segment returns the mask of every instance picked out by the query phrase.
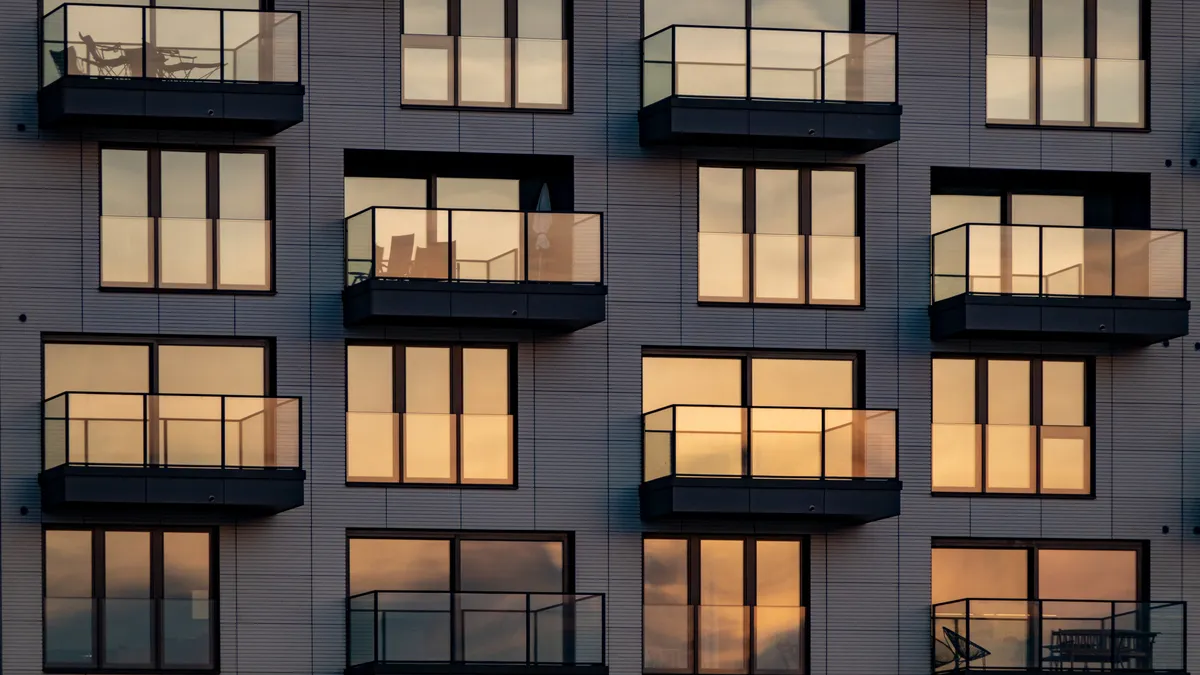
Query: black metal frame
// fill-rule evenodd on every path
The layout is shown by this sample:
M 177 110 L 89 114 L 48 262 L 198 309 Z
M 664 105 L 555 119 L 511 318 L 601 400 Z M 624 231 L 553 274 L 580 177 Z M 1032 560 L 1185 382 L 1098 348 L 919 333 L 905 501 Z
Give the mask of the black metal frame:
M 865 0 L 844 0 L 848 3 L 849 25 L 849 32 L 865 32 Z M 745 4 L 744 27 L 754 27 L 753 14 L 753 2 L 749 0 L 742 0 Z M 645 22 L 645 0 L 640 0 L 639 7 L 640 24 L 643 36 L 646 37 Z
M 346 373 L 347 393 L 350 383 L 348 352 L 351 347 L 384 347 L 392 350 L 392 409 L 398 424 L 394 438 L 393 453 L 395 480 L 374 481 L 346 476 L 346 485 L 368 487 L 510 489 L 519 488 L 518 416 L 517 412 L 518 382 L 518 362 L 516 345 L 491 342 L 470 343 L 422 342 L 404 342 L 369 340 L 351 340 L 346 342 Z M 453 482 L 405 482 L 404 477 L 404 425 L 406 377 L 405 369 L 406 348 L 442 348 L 450 350 L 450 414 L 463 415 L 463 349 L 506 350 L 508 359 L 508 407 L 512 434 L 509 440 L 509 463 L 512 482 L 474 483 L 462 482 L 462 460 L 461 433 L 455 434 L 455 473 Z M 347 413 L 354 412 L 349 409 L 349 397 L 347 396 Z
M 1040 65 L 1044 50 L 1043 21 L 1043 0 L 1027 0 L 1029 9 L 1029 58 L 1033 59 L 1032 102 L 1033 121 L 1028 123 L 1002 120 L 993 122 L 985 118 L 985 126 L 996 128 L 1033 128 L 1112 131 L 1119 132 L 1151 132 L 1152 81 L 1151 72 L 1150 28 L 1151 14 L 1148 0 L 1139 0 L 1139 59 L 1144 65 L 1141 96 L 1143 119 L 1143 126 L 1116 125 L 1098 126 L 1095 117 L 1096 107 L 1095 62 L 1098 57 L 1097 0 L 1084 0 L 1084 54 L 1081 58 L 1089 60 L 1089 71 L 1087 80 L 1089 88 L 1087 106 L 1088 124 L 1042 123 L 1041 118 L 1042 106 L 1041 70 Z M 990 24 L 988 20 L 985 24 L 985 43 Z
M 104 183 L 103 156 L 106 150 L 144 152 L 147 160 L 147 219 L 154 221 L 154 237 L 149 268 L 151 272 L 151 285 L 145 286 L 105 285 L 103 277 L 99 277 L 100 290 L 108 292 L 139 292 L 220 295 L 275 295 L 277 277 L 275 247 L 277 234 L 274 148 L 259 148 L 243 146 L 202 147 L 167 145 L 138 145 L 117 143 L 101 145 L 98 172 L 100 190 L 97 196 L 99 212 L 104 219 L 103 200 Z M 162 195 L 161 152 L 186 152 L 206 155 L 206 219 L 211 225 L 208 240 L 211 259 L 209 263 L 210 288 L 177 288 L 160 286 Z M 264 156 L 264 195 L 265 215 L 268 223 L 267 268 L 269 282 L 268 289 L 218 288 L 220 268 L 219 238 L 220 202 L 220 157 L 225 154 L 255 154 Z M 100 236 L 97 254 L 97 269 L 102 258 L 104 242 Z
M 41 566 L 43 609 L 47 598 L 46 577 L 45 532 L 59 530 L 90 532 L 92 536 L 91 551 L 92 558 L 90 571 L 93 607 L 92 636 L 95 665 L 87 666 L 56 665 L 46 662 L 46 611 L 42 617 L 42 649 L 43 671 L 47 673 L 78 674 L 108 672 L 115 673 L 148 672 L 176 675 L 215 673 L 220 671 L 220 650 L 219 529 L 214 527 L 164 526 L 126 526 L 45 525 L 43 531 Z M 155 614 L 152 626 L 154 637 L 152 648 L 153 660 L 160 664 L 163 651 L 163 623 L 161 601 L 164 595 L 163 584 L 164 577 L 163 534 L 177 532 L 209 534 L 209 627 L 211 668 L 200 669 L 115 666 L 104 666 L 99 663 L 104 643 L 104 616 L 100 608 L 105 597 L 105 533 L 110 531 L 119 532 L 147 532 L 150 537 L 150 600 L 155 604 Z
M 1096 378 L 1095 359 L 1091 357 L 1051 356 L 1010 354 L 982 354 L 943 352 L 934 352 L 931 361 L 946 360 L 972 361 L 974 365 L 975 425 L 985 430 L 988 423 L 989 396 L 987 364 L 991 361 L 1020 361 L 1030 363 L 1030 427 L 1041 428 L 1043 409 L 1042 365 L 1046 362 L 1081 363 L 1084 368 L 1083 396 L 1084 404 L 1084 424 L 1089 430 L 1088 477 L 1089 487 L 1087 493 L 1042 493 L 1041 481 L 1042 453 L 1042 439 L 1040 434 L 1035 434 L 1034 461 L 1031 469 L 1034 473 L 1032 491 L 987 491 L 987 433 L 981 432 L 976 450 L 980 482 L 976 491 L 944 490 L 931 489 L 931 495 L 941 497 L 967 496 L 1009 497 L 1071 499 L 1094 499 L 1096 495 Z
M 259 10 L 237 9 L 217 9 L 206 7 L 188 7 L 184 6 L 158 7 L 155 0 L 151 0 L 145 5 L 131 5 L 92 3 L 79 3 L 65 2 L 49 13 L 43 13 L 39 6 L 38 35 L 38 56 L 37 60 L 39 89 L 43 87 L 44 60 L 45 30 L 45 19 L 62 10 L 64 29 L 68 23 L 67 19 L 71 6 L 142 9 L 142 43 L 146 46 L 146 11 L 154 9 L 163 9 L 217 12 L 220 16 L 220 51 L 225 52 L 225 29 L 224 14 L 228 12 L 237 12 L 289 14 L 294 16 L 297 23 L 296 30 L 296 78 L 294 82 L 255 81 L 256 84 L 285 84 L 294 85 L 303 82 L 303 32 L 301 22 L 301 13 L 297 11 L 276 12 L 273 8 L 274 0 L 262 0 Z M 142 50 L 142 76 L 114 78 L 120 80 L 153 80 L 162 79 L 148 77 L 146 67 L 146 50 Z M 220 69 L 221 77 L 216 80 L 194 80 L 201 83 L 230 83 L 239 81 L 224 79 L 225 66 L 223 62 Z M 94 76 L 78 75 L 69 75 L 64 72 L 59 79 L 78 77 L 92 80 Z M 68 41 L 64 31 L 64 43 Z
M 701 605 L 701 568 L 700 543 L 705 540 L 738 541 L 743 543 L 743 597 L 747 608 L 756 607 L 757 591 L 757 541 L 797 542 L 800 547 L 800 591 L 799 606 L 805 610 L 806 622 L 800 628 L 803 633 L 802 647 L 804 654 L 802 673 L 810 673 L 811 657 L 811 632 L 808 627 L 808 610 L 811 604 L 811 573 L 810 538 L 806 536 L 766 535 L 686 534 L 649 532 L 643 535 L 643 568 L 644 564 L 644 548 L 646 540 L 680 540 L 686 542 L 687 590 L 687 604 L 692 610 L 689 635 L 689 668 L 684 670 L 647 669 L 643 662 L 642 673 L 659 675 L 702 675 L 707 672 L 699 669 L 699 624 L 695 619 L 696 608 Z M 745 652 L 747 659 L 747 673 L 759 673 L 756 669 L 755 630 L 756 622 L 752 612 L 749 617 L 749 625 L 745 627 Z M 643 613 L 645 606 L 645 583 L 641 589 Z M 645 640 L 645 621 L 642 626 L 643 660 Z M 771 671 L 762 671 L 764 675 L 770 675 Z
M 748 301 L 727 301 L 697 298 L 698 305 L 808 308 L 846 310 L 861 310 L 866 308 L 866 273 L 867 245 L 865 233 L 866 192 L 865 187 L 865 167 L 861 165 L 822 165 L 785 163 L 702 161 L 698 164 L 696 177 L 697 211 L 697 229 L 699 225 L 700 174 L 707 168 L 741 170 L 743 182 L 742 193 L 742 233 L 749 236 L 744 284 Z M 827 304 L 811 302 L 811 247 L 806 239 L 804 247 L 804 300 L 793 303 L 755 301 L 755 273 L 756 249 L 754 237 L 757 225 L 756 176 L 758 170 L 793 170 L 799 174 L 799 227 L 798 236 L 810 238 L 812 222 L 811 175 L 814 171 L 841 172 L 853 172 L 855 176 L 855 235 L 859 244 L 859 255 L 857 280 L 859 301 L 855 303 Z
M 450 65 L 454 74 L 452 92 L 453 101 L 444 105 L 423 103 L 415 104 L 405 104 L 401 93 L 401 108 L 417 109 L 502 112 L 516 112 L 570 114 L 574 113 L 574 37 L 573 33 L 574 17 L 574 0 L 562 0 L 562 40 L 567 44 L 566 85 L 565 92 L 566 106 L 561 108 L 517 107 L 516 51 L 519 0 L 503 0 L 505 17 L 504 38 L 509 41 L 507 54 L 509 75 L 508 97 L 512 105 L 508 107 L 464 106 L 459 101 L 459 58 L 458 39 L 461 35 L 461 0 L 441 0 L 446 3 L 447 17 L 446 33 L 435 37 L 453 38 L 454 48 L 450 56 Z M 405 26 L 403 0 L 401 0 L 400 13 L 400 47 L 402 78 L 403 74 L 403 39 L 406 35 Z

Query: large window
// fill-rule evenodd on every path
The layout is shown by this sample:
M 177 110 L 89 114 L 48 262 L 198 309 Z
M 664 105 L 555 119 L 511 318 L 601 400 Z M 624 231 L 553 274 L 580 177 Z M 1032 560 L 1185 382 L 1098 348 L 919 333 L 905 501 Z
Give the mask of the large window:
M 702 166 L 699 171 L 699 202 L 698 293 L 700 302 L 739 302 L 824 305 L 859 305 L 861 301 L 861 252 L 858 172 L 851 168 L 814 169 Z
M 404 0 L 402 50 L 402 104 L 491 108 L 566 109 L 570 106 L 570 0 Z
M 104 148 L 102 152 L 101 183 L 102 202 L 100 248 L 100 279 L 103 287 L 246 291 L 269 291 L 272 287 L 272 209 L 269 155 L 263 151 L 211 151 Z
M 862 0 L 693 0 L 687 3 L 676 0 L 644 0 L 644 14 L 643 19 L 644 35 L 650 35 L 673 24 L 722 27 L 743 27 L 749 25 L 756 28 L 847 31 L 860 22 Z
M 514 474 L 512 349 L 504 346 L 436 346 L 351 344 L 347 348 L 347 480 L 351 482 L 393 482 L 419 484 L 513 485 Z
M 664 537 L 648 536 L 644 542 L 643 595 L 643 671 L 649 673 L 801 674 L 807 671 L 806 637 L 807 603 L 806 555 L 804 541 L 780 538 Z
M 217 666 L 214 624 L 216 609 L 215 547 L 211 530 L 117 528 L 55 529 L 45 530 L 44 639 L 44 667 L 127 673 L 133 670 L 215 670 Z
M 1089 363 L 1078 359 L 947 356 L 933 359 L 932 482 L 934 492 L 1041 494 L 1089 494 L 1092 489 L 1092 411 Z
M 1143 0 L 988 0 L 987 49 L 987 119 L 989 123 L 1088 127 L 1143 128 L 1146 120 L 1146 54 Z

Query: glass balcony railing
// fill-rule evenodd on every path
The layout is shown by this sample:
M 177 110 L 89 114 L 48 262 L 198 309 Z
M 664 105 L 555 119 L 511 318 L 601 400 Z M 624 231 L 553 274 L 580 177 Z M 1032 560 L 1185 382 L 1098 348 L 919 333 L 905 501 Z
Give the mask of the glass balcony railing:
M 1186 602 L 1122 602 L 1083 600 L 1024 600 L 971 598 L 937 604 L 932 607 L 932 672 L 1125 672 L 1186 673 Z
M 178 80 L 220 82 L 298 83 L 300 79 L 300 15 L 290 12 L 145 7 L 90 4 L 63 4 L 42 18 L 41 43 L 41 80 L 44 87 L 64 77 Z
M 119 466 L 192 468 L 301 468 L 301 399 L 246 396 L 167 395 L 66 392 L 46 400 L 43 405 L 44 425 L 43 450 L 45 470 L 60 466 Z
M 1113 128 L 1140 128 L 1145 126 L 1146 62 L 1139 59 L 1119 58 L 1041 57 L 1022 55 L 989 54 L 987 58 L 987 122 L 995 124 L 1041 125 Z
M 718 98 L 844 102 L 893 103 L 897 102 L 896 34 L 835 32 L 831 31 L 674 25 L 643 38 L 643 107 L 671 96 Z
M 808 609 L 803 606 L 685 605 L 646 604 L 643 608 L 644 646 L 644 672 L 649 673 L 748 673 L 779 675 L 800 675 L 805 672 L 806 662 L 805 652 Z
M 373 207 L 346 218 L 346 282 L 349 286 L 369 278 L 446 280 L 490 282 L 542 282 L 602 284 L 602 215 L 593 213 L 534 212 Z
M 603 666 L 605 662 L 605 596 L 596 594 L 413 591 L 373 591 L 352 596 L 347 600 L 348 666 L 372 663 L 392 664 L 409 663 L 458 665 L 483 664 L 522 666 Z
M 1157 298 L 1177 299 L 1186 297 L 1186 232 L 1181 230 L 1153 229 L 1108 229 L 1058 226 L 964 224 L 933 235 L 932 292 L 934 302 L 963 294 L 1088 297 Z
M 897 475 L 897 420 L 895 411 L 874 410 L 676 405 L 643 414 L 644 442 L 644 481 L 670 476 L 689 477 L 804 479 L 895 479 Z
M 401 92 L 403 105 L 566 110 L 569 106 L 570 41 L 561 39 L 489 37 L 406 34 L 401 36 Z
M 187 597 L 148 598 L 144 597 L 45 597 L 44 602 L 44 638 L 45 664 L 47 668 L 93 668 L 139 670 L 149 669 L 210 670 L 214 667 L 214 620 L 217 604 L 205 592 L 195 591 Z M 94 637 L 103 636 L 101 644 L 95 645 Z

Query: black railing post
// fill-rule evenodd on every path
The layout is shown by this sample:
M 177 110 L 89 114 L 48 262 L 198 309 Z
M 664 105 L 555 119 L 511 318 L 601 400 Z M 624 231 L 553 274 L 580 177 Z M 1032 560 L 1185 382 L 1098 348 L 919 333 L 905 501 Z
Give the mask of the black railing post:
M 225 70 L 225 26 L 226 10 L 219 10 L 219 20 L 220 24 L 219 29 L 218 58 L 220 63 L 219 74 L 219 81 L 224 82 L 227 80 Z
M 147 7 L 142 7 L 142 14 L 141 28 L 142 32 L 142 49 L 141 78 L 148 78 L 149 76 L 147 69 L 148 63 L 148 54 L 151 48 L 146 31 L 147 29 L 147 11 L 156 11 Z M 157 18 L 156 15 L 151 18 L 155 23 L 155 28 L 157 28 L 156 22 Z
M 676 456 L 677 448 L 676 438 L 677 434 L 677 416 L 678 406 L 672 406 L 670 410 L 671 418 L 671 425 L 669 447 L 669 461 L 670 475 L 673 477 L 677 475 L 677 460 Z
M 220 404 L 219 422 L 220 430 L 220 445 L 221 467 L 223 469 L 227 468 L 227 463 L 226 448 L 227 444 L 226 431 L 226 395 L 219 398 Z M 239 426 L 239 442 L 242 436 L 242 430 Z
M 450 652 L 449 657 L 451 662 L 458 662 L 458 657 L 459 644 L 457 613 L 457 607 L 458 603 L 457 594 L 453 592 L 448 592 L 447 597 L 449 604 L 450 638 Z
M 531 651 L 532 647 L 533 637 L 532 633 L 533 623 L 531 611 L 531 594 L 526 592 L 525 597 L 526 638 L 526 654 L 525 663 L 528 665 L 533 663 Z
M 149 398 L 148 394 L 142 394 L 143 404 L 143 417 L 142 424 L 143 446 L 143 466 L 148 468 L 150 451 L 149 450 L 151 436 L 150 431 Z
M 447 275 L 446 280 L 450 281 L 455 279 L 454 273 L 455 257 L 456 259 L 455 244 L 453 234 L 453 229 L 454 211 L 447 210 L 448 221 L 446 254 L 447 258 Z
M 530 281 L 529 276 L 529 266 L 530 248 L 529 243 L 530 221 L 531 214 L 527 212 L 522 213 L 523 226 L 521 234 L 522 240 L 519 244 L 518 250 L 521 254 L 523 261 L 523 266 L 522 277 L 517 281 Z M 490 281 L 490 269 L 488 275 Z
M 753 413 L 753 407 L 748 407 L 742 410 L 741 419 L 741 441 L 742 455 L 741 459 L 742 471 L 742 477 L 750 477 L 752 472 L 752 438 L 751 429 Z
M 821 89 L 819 101 L 826 101 L 828 97 L 827 92 L 826 63 L 826 51 L 827 33 L 821 30 L 820 35 L 821 50 L 820 51 L 820 63 L 821 77 L 820 79 Z

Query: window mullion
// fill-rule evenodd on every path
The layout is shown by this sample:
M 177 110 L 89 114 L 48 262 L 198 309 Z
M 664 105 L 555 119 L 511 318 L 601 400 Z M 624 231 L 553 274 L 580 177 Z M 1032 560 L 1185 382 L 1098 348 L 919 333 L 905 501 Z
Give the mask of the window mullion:
M 455 470 L 454 483 L 459 484 L 463 483 L 462 440 L 463 417 L 465 413 L 463 397 L 463 357 L 464 347 L 459 344 L 451 348 L 450 361 L 450 410 L 455 416 L 454 460 Z
M 988 389 L 987 366 L 988 361 L 985 357 L 976 360 L 975 382 L 976 390 L 976 418 L 979 425 L 980 434 L 979 441 L 980 446 L 979 459 L 980 465 L 979 469 L 980 483 L 979 488 L 980 492 L 987 492 L 988 422 Z
M 209 271 L 211 278 L 210 288 L 218 289 L 219 257 L 220 182 L 219 176 L 220 168 L 220 153 L 215 151 L 207 152 L 206 163 L 207 167 L 206 176 L 207 193 L 206 198 L 206 218 L 210 229 L 208 245 L 210 250 Z
M 152 614 L 152 629 L 151 660 L 156 668 L 163 668 L 163 647 L 165 638 L 164 623 L 165 586 L 164 581 L 165 569 L 164 546 L 164 532 L 160 530 L 154 530 L 149 533 L 150 537 L 150 559 L 149 563 L 151 608 Z
M 406 372 L 405 368 L 406 348 L 402 346 L 393 346 L 393 408 L 397 416 L 397 437 L 393 447 L 396 454 L 397 480 L 401 483 L 405 483 L 405 441 L 406 385 Z

